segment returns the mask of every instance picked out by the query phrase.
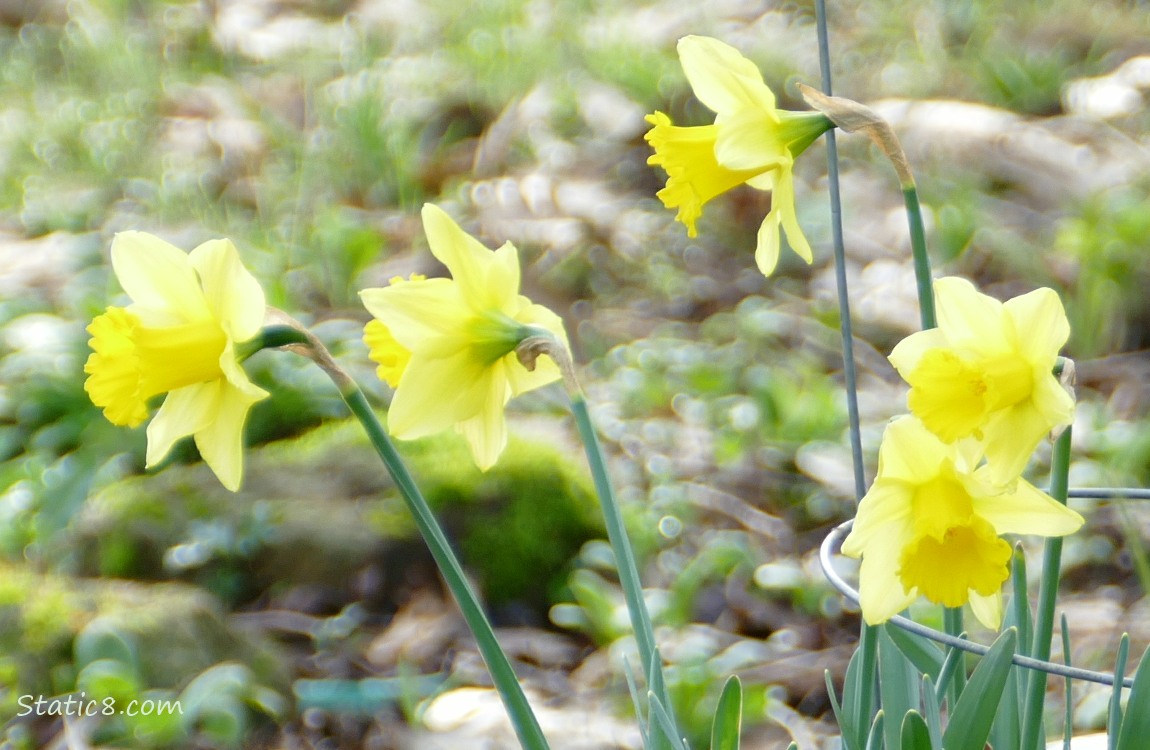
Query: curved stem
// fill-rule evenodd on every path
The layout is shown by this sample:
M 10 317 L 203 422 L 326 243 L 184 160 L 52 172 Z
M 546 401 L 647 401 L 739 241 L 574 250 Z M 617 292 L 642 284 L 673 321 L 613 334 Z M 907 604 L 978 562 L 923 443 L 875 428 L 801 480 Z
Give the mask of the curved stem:
M 573 392 L 570 396 L 572 410 L 587 456 L 603 515 L 609 542 L 613 551 L 620 580 L 645 675 L 649 681 L 648 689 L 662 688 L 657 696 L 665 709 L 670 715 L 672 725 L 676 726 L 671 703 L 665 689 L 666 682 L 661 678 L 662 666 L 658 653 L 651 620 L 645 601 L 637 566 L 617 500 L 607 472 L 604 456 L 585 401 L 579 393 Z
M 931 274 L 931 267 L 926 247 L 925 232 L 920 203 L 916 187 L 913 181 L 903 186 L 903 192 L 908 220 L 920 310 L 921 325 L 924 330 L 936 327 L 937 321 Z
M 505 706 L 522 747 L 526 750 L 549 750 L 548 744 L 508 658 L 502 649 L 470 583 L 429 506 L 359 386 L 340 368 L 320 341 L 300 324 L 279 311 L 273 311 L 279 322 L 266 328 L 261 336 L 254 340 L 264 342 L 265 346 L 284 346 L 311 359 L 329 375 L 352 413 L 361 423 L 370 441 L 394 480 L 460 609 Z

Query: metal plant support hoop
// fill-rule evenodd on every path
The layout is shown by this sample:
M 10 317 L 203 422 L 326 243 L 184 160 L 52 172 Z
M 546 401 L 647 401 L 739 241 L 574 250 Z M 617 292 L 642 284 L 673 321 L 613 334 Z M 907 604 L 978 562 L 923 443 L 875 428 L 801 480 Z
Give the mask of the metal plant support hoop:
M 842 578 L 833 567 L 832 556 L 838 552 L 842 541 L 854 525 L 852 520 L 838 525 L 829 533 L 820 546 L 819 561 L 824 574 L 833 587 L 855 605 L 859 604 L 860 597 L 858 591 Z M 1113 686 L 1114 674 L 1093 671 L 1035 659 L 1015 653 L 1012 660 L 1014 665 L 1055 675 Z M 969 640 L 944 633 L 896 614 L 889 622 L 906 631 L 947 646 L 982 656 L 988 652 L 989 647 Z M 1098 499 L 1125 499 L 1150 500 L 1150 490 L 1144 489 L 1109 488 L 1071 488 L 1068 497 Z M 1122 679 L 1122 687 L 1133 687 L 1133 677 Z

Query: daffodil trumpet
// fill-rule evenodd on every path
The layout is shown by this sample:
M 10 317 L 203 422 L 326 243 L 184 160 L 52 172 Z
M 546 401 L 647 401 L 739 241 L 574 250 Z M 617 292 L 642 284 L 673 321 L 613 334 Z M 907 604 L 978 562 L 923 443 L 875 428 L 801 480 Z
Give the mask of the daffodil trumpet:
M 706 202 L 741 184 L 771 192 L 771 208 L 758 230 L 755 257 L 759 270 L 769 276 L 778 264 L 781 228 L 792 250 L 808 263 L 812 261 L 811 248 L 799 225 L 794 201 L 793 162 L 805 149 L 834 124 L 820 112 L 791 112 L 777 109 L 773 93 L 754 64 L 729 45 L 709 37 L 687 36 L 678 41 L 678 50 L 682 67 L 697 98 L 717 115 L 713 125 L 684 127 L 674 125 L 668 115 L 657 111 L 645 118 L 652 126 L 645 137 L 655 152 L 647 161 L 667 171 L 667 185 L 656 194 L 667 208 L 677 209 L 676 219 L 685 225 L 691 238 L 697 235 L 696 223 Z
M 509 242 L 493 252 L 462 230 L 442 209 L 427 203 L 421 213 L 431 253 L 446 266 L 452 278 L 394 278 L 387 287 L 363 290 L 360 297 L 374 318 L 365 328 L 364 339 L 381 378 L 395 389 L 389 412 L 388 427 L 394 438 L 413 439 L 453 428 L 466 438 L 477 466 L 485 471 L 495 464 L 508 441 L 504 408 L 510 398 L 559 380 L 562 372 L 552 358 L 540 358 L 530 371 L 520 360 L 517 351 L 523 341 L 545 333 L 565 349 L 568 345 L 562 322 L 555 313 L 519 294 L 520 276 L 517 250 Z
M 862 558 L 859 591 L 864 620 L 871 625 L 883 622 L 921 596 L 952 609 L 970 603 L 976 617 L 986 626 L 997 629 L 1002 617 L 1001 588 L 1009 574 L 1011 547 L 1000 535 L 1010 533 L 1054 537 L 1072 533 L 1084 523 L 1081 516 L 1020 478 L 1006 486 L 995 482 L 990 467 L 981 463 L 981 447 L 972 439 L 955 444 L 942 443 L 917 417 L 903 416 L 887 426 L 880 448 L 878 476 L 861 503 L 852 531 L 842 546 L 843 555 Z
M 1021 474 L 1036 447 L 1052 430 L 1071 424 L 1075 399 L 1054 374 L 1059 351 L 1069 337 L 1069 325 L 1058 294 L 1045 288 L 1002 302 L 978 292 L 970 282 L 953 276 L 934 281 L 939 327 L 910 335 L 895 347 L 889 359 L 909 385 L 908 406 L 939 439 L 948 444 L 971 436 L 982 444 L 995 482 L 1008 483 Z
M 264 295 L 256 279 L 242 266 L 235 246 L 227 239 L 207 241 L 188 253 L 155 236 L 142 232 L 121 232 L 112 240 L 111 257 L 114 273 L 132 302 L 126 307 L 110 307 L 89 324 L 91 353 L 84 367 L 86 393 L 112 423 L 135 428 L 147 419 L 152 397 L 167 396 L 147 429 L 146 467 L 153 467 L 165 458 L 178 440 L 192 435 L 202 457 L 227 489 L 237 491 L 242 481 L 244 424 L 251 406 L 269 394 L 251 382 L 239 364 L 238 348 L 258 335 L 265 315 Z

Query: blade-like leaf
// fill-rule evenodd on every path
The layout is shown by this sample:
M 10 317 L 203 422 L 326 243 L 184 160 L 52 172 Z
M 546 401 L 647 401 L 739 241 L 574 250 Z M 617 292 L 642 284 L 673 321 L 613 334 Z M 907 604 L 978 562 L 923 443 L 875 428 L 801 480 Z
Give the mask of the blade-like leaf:
M 1012 593 L 1011 605 L 1008 616 L 1013 620 L 1006 625 L 1013 624 L 1019 629 L 1019 644 L 1018 649 L 1020 653 L 1029 654 L 1032 639 L 1033 625 L 1028 594 L 1028 588 L 1025 557 L 1021 543 L 1016 543 L 1011 567 Z
M 942 703 L 948 692 L 950 682 L 953 678 L 956 672 L 961 666 L 965 657 L 964 652 L 956 648 L 948 647 L 938 679 L 936 686 L 936 699 L 939 704 Z
M 634 706 L 639 728 L 643 748 L 651 748 L 650 744 L 648 720 L 644 715 L 644 711 L 633 671 L 628 660 L 625 656 L 623 662 L 623 667 L 625 676 Z
M 1146 747 L 1147 738 L 1150 737 L 1150 647 L 1144 653 L 1135 674 L 1120 732 L 1116 750 L 1136 750 Z
M 1017 631 L 1012 627 L 1001 634 L 976 668 L 957 703 L 951 711 L 942 744 L 946 750 L 983 750 L 993 722 L 1012 665 L 1011 661 L 1017 644 Z
M 1115 670 L 1115 679 L 1109 706 L 1108 725 L 1108 750 L 1116 750 L 1118 739 L 1123 722 L 1121 707 L 1122 683 L 1126 672 L 1129 650 L 1129 637 L 1127 633 L 1122 633 L 1116 657 Z
M 904 717 L 901 727 L 901 739 L 900 744 L 901 750 L 933 750 L 930 733 L 927 723 L 917 711 L 911 710 Z
M 875 705 L 874 696 L 878 628 L 864 624 L 861 629 L 859 645 L 849 663 L 844 682 L 841 709 L 840 727 L 842 734 L 844 750 L 862 750 L 865 746 L 868 728 L 872 723 L 871 712 Z
M 865 750 L 883 750 L 884 746 L 883 742 L 884 712 L 880 709 L 876 714 L 870 728 L 865 746 Z
M 892 628 L 886 626 L 879 628 L 878 641 L 878 658 L 880 697 L 883 710 L 892 720 L 885 722 L 885 747 L 896 748 L 900 745 L 900 727 L 898 718 L 919 705 L 919 675 L 897 647 L 890 636 Z
M 1070 750 L 1073 725 L 1073 689 L 1072 678 L 1068 676 L 1065 678 L 1064 695 L 1064 736 L 1063 740 L 1064 750 Z M 1070 668 L 1072 661 L 1072 656 L 1068 623 L 1065 613 L 1062 613 L 1060 622 L 1064 664 Z
M 742 695 L 741 684 L 737 676 L 732 676 L 727 680 L 719 699 L 713 721 L 711 743 L 711 750 L 739 750 L 742 712 Z
M 942 668 L 943 660 L 943 653 L 934 643 L 914 635 L 894 625 L 888 623 L 882 626 L 885 633 L 898 649 L 914 666 L 920 672 L 931 676 L 932 680 L 937 681 Z
M 923 708 L 931 739 L 932 747 L 941 747 L 941 739 L 942 735 L 941 728 L 940 708 L 934 686 L 929 675 L 924 675 L 922 681 Z
M 660 728 L 674 750 L 687 750 L 684 740 L 677 733 L 673 721 L 657 696 L 652 692 L 648 692 L 648 699 L 651 715 Z

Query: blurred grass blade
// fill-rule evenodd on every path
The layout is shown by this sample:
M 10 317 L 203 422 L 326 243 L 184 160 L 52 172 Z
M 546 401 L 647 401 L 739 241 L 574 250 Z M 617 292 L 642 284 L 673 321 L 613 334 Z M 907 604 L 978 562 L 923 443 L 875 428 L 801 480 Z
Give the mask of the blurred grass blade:
M 824 670 L 824 679 L 827 691 L 828 699 L 831 705 L 832 711 L 837 724 L 842 728 L 843 722 L 842 710 L 836 695 L 830 670 Z
M 1147 745 L 1147 741 L 1150 736 L 1150 647 L 1143 654 L 1135 674 L 1119 736 L 1116 750 L 1143 750 Z
M 1010 627 L 999 636 L 973 673 L 961 697 L 950 713 L 942 744 L 946 750 L 983 750 L 990 732 L 1010 670 L 1017 643 L 1017 631 Z
M 1123 723 L 1121 707 L 1122 683 L 1126 672 L 1129 650 L 1129 636 L 1126 632 L 1122 634 L 1118 649 L 1115 664 L 1115 676 L 1111 699 L 1109 704 L 1108 723 L 1108 750 L 1115 750 L 1121 728 Z
M 727 681 L 720 696 L 716 709 L 713 721 L 711 739 L 711 750 L 739 750 L 742 713 L 742 693 L 741 684 L 737 676 L 732 675 Z
M 925 720 L 917 711 L 911 710 L 905 714 L 901 727 L 901 734 L 900 744 L 901 750 L 933 750 L 932 742 L 929 729 Z
M 944 660 L 944 656 L 940 649 L 932 642 L 914 635 L 890 623 L 886 623 L 882 627 L 883 631 L 893 644 L 920 673 L 928 675 L 934 680 L 938 680 Z
M 919 705 L 919 675 L 890 637 L 891 627 L 882 626 L 878 629 L 878 656 L 880 699 L 884 713 L 892 719 L 885 723 L 885 747 L 894 748 L 899 747 L 901 728 L 897 718 L 903 716 Z

